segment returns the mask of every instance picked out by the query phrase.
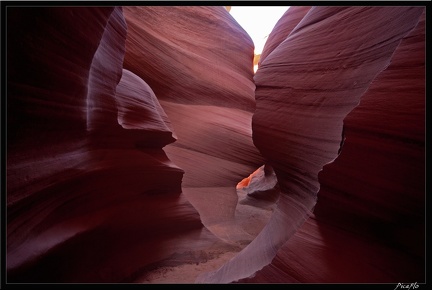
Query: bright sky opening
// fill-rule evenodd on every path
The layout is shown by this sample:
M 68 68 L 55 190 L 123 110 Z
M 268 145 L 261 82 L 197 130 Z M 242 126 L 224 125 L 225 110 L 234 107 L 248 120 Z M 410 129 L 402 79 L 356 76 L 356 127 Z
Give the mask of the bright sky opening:
M 254 43 L 255 49 L 255 55 L 261 54 L 268 36 L 281 16 L 288 10 L 289 6 L 231 6 L 230 13 L 233 17 L 251 37 Z M 254 67 L 254 72 L 258 68 L 256 64 Z

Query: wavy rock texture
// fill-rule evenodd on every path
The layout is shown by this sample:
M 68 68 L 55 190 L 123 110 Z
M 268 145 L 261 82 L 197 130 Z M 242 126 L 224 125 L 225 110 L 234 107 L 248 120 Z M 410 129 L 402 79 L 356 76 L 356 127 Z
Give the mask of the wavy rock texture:
M 260 58 L 258 65 L 260 65 L 265 59 L 274 49 L 278 47 L 280 43 L 284 41 L 289 35 L 291 32 L 299 23 L 311 8 L 310 6 L 291 6 L 277 22 L 269 35 L 262 52 Z
M 249 36 L 235 21 L 223 6 L 191 7 L 174 6 L 170 7 L 154 6 L 150 7 L 125 7 L 124 11 L 128 26 L 128 34 L 124 67 L 138 75 L 149 84 L 159 99 L 182 104 L 201 105 L 207 105 L 232 108 L 253 112 L 255 106 L 252 64 L 253 54 L 253 44 Z
M 122 8 L 8 8 L 7 45 L 8 52 L 7 249 L 7 282 L 170 282 L 227 283 L 389 282 L 424 281 L 425 99 L 425 20 L 423 7 L 291 7 L 276 25 L 261 56 L 259 69 L 253 78 L 253 45 L 251 39 L 222 6 L 194 7 L 127 7 Z M 169 269 L 180 276 L 168 278 L 160 274 Z
M 257 109 L 253 117 L 253 138 L 255 144 L 273 167 L 277 176 L 281 192 L 277 208 L 266 226 L 256 239 L 234 258 L 218 270 L 199 277 L 198 282 L 223 283 L 231 282 L 254 275 L 255 271 L 267 265 L 287 240 L 290 245 L 289 250 L 301 257 L 318 243 L 320 239 L 313 239 L 315 232 L 311 232 L 311 238 L 307 228 L 309 222 L 297 232 L 297 228 L 305 221 L 313 207 L 319 189 L 318 174 L 326 164 L 330 163 L 337 157 L 340 150 L 343 120 L 348 113 L 359 103 L 360 99 L 376 76 L 389 65 L 392 55 L 402 39 L 415 27 L 424 8 L 400 7 L 395 8 L 361 7 L 313 7 L 283 42 L 265 58 L 255 76 Z M 301 270 L 293 265 L 293 277 L 287 277 L 277 269 L 266 277 L 266 281 L 319 282 L 313 277 L 308 279 L 305 273 L 296 273 Z M 386 272 L 368 276 L 364 271 L 365 280 L 374 281 L 388 279 Z M 335 282 L 345 279 L 352 281 L 353 277 L 342 276 L 320 276 L 324 280 Z M 323 261 L 310 254 L 309 264 L 317 262 L 317 268 L 326 271 Z M 288 267 L 293 259 L 282 258 L 283 265 L 278 264 L 282 271 Z M 299 236 L 306 245 L 302 247 L 296 243 Z M 375 267 L 368 269 L 375 274 Z M 260 280 L 252 278 L 248 282 Z
M 118 109 L 118 116 L 117 120 L 121 127 L 130 131 L 136 131 L 138 136 L 143 140 L 135 145 L 139 147 L 162 147 L 176 140 L 171 123 L 151 88 L 140 77 L 123 68 L 122 78 L 116 89 L 116 102 Z
M 181 193 L 181 180 L 184 172 L 168 159 L 161 147 L 174 141 L 169 121 L 148 85 L 132 73 L 122 70 L 127 26 L 120 8 L 8 8 L 8 95 L 7 226 L 7 282 L 131 282 L 162 261 L 177 261 L 190 258 L 185 253 L 210 247 L 217 240 L 202 225 L 198 213 Z
M 336 151 L 340 138 L 340 117 L 337 125 L 332 121 L 342 114 L 335 112 L 350 99 L 356 100 L 361 94 L 355 92 L 371 82 L 365 82 L 366 73 L 372 74 L 387 64 L 394 49 L 399 45 L 391 58 L 391 63 L 373 82 L 361 98 L 361 103 L 344 118 L 343 146 L 339 157 L 332 163 L 325 166 L 319 177 L 320 189 L 314 214 L 278 252 L 273 262 L 251 277 L 239 282 L 258 283 L 271 281 L 281 283 L 365 283 L 411 281 L 425 282 L 425 256 L 424 213 L 425 197 L 425 149 L 424 144 L 425 114 L 425 78 L 424 74 L 425 46 L 424 13 L 416 27 L 422 8 L 357 8 L 341 9 L 338 13 L 331 13 L 335 9 L 313 8 L 298 26 L 298 35 L 291 33 L 293 43 L 289 49 L 295 48 L 296 38 L 301 41 L 302 23 L 318 34 L 320 26 L 328 22 L 339 21 L 339 25 L 332 25 L 334 38 L 331 49 L 323 46 L 312 72 L 299 78 L 307 78 L 309 82 L 295 83 L 292 75 L 287 77 L 285 84 L 291 92 L 284 97 L 294 110 L 302 105 L 302 114 L 306 114 L 308 103 L 315 116 L 322 116 L 320 123 L 311 124 L 307 121 L 299 122 L 300 116 L 293 120 L 286 120 L 286 124 L 307 125 L 302 134 L 294 135 L 294 128 L 287 129 L 291 134 L 291 147 L 303 139 L 309 138 L 310 152 L 302 163 L 315 161 L 326 151 L 310 138 L 316 136 L 331 142 L 329 137 L 334 136 L 332 156 L 336 156 Z M 358 42 L 343 19 L 348 19 L 353 25 L 363 17 L 364 29 L 369 29 L 368 41 L 363 41 L 358 27 Z M 260 87 L 260 79 L 271 66 L 271 54 L 261 68 L 261 74 L 257 74 L 257 105 L 261 106 L 258 97 L 269 89 Z M 332 79 L 337 79 L 338 90 L 324 90 L 332 83 Z M 348 32 L 350 39 L 342 49 L 343 32 Z M 293 58 L 298 64 L 303 62 L 297 49 Z M 275 172 L 280 173 L 279 160 L 275 160 Z M 307 103 L 303 102 L 312 94 L 317 97 Z M 258 116 L 254 121 L 257 126 L 261 120 Z M 254 138 L 262 137 L 254 130 Z M 351 57 L 341 55 L 350 52 Z M 290 37 L 285 42 L 288 48 Z M 304 90 L 312 86 L 313 91 Z M 281 187 L 288 184 L 281 181 Z M 309 35 L 316 40 L 318 36 Z
M 236 190 L 236 184 L 262 164 L 263 160 L 252 142 L 251 121 L 254 108 L 254 89 L 252 65 L 253 47 L 251 39 L 240 27 L 223 7 L 125 7 L 125 17 L 129 27 L 126 45 L 125 67 L 142 78 L 153 88 L 171 122 L 179 140 L 165 148 L 170 159 L 185 171 L 182 185 L 183 193 L 199 212 L 204 225 L 225 242 L 243 245 L 251 241 L 269 218 L 270 210 L 257 209 L 257 221 L 251 226 L 249 212 L 256 209 L 248 206 L 237 207 L 238 197 Z

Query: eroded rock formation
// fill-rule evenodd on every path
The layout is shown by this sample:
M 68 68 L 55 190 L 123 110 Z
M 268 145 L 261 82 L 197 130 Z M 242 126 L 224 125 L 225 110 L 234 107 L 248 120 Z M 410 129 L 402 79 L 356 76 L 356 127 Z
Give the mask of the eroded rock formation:
M 182 104 L 205 105 L 233 108 L 253 112 L 255 106 L 252 64 L 253 54 L 253 44 L 251 39 L 243 29 L 233 19 L 223 6 L 191 7 L 178 6 L 174 7 L 155 6 L 151 7 L 125 7 L 124 11 L 128 26 L 128 34 L 124 67 L 138 75 L 149 84 L 159 99 Z
M 266 164 L 256 170 L 249 176 L 238 183 L 236 187 L 238 192 L 242 192 L 238 195 L 243 195 L 243 199 L 239 200 L 239 204 L 251 204 L 255 206 L 261 205 L 262 206 L 267 206 L 271 205 L 277 201 L 279 197 L 279 188 L 277 178 L 273 169 L 270 165 Z
M 253 42 L 224 7 L 129 7 L 89 8 L 8 8 L 7 197 L 7 282 L 151 282 L 150 273 L 158 267 L 193 265 L 190 282 L 209 283 L 268 283 L 385 282 L 424 281 L 425 127 L 425 19 L 423 7 L 291 7 L 279 21 L 270 35 L 261 57 L 257 75 L 253 75 Z M 213 271 L 204 272 L 198 264 L 213 258 L 217 254 L 231 251 L 225 264 L 215 262 Z M 185 282 L 185 277 L 176 276 L 183 281 L 165 279 L 161 282 Z
M 269 35 L 261 54 L 260 59 L 258 64 L 260 65 L 269 54 L 282 42 L 286 39 L 291 32 L 299 23 L 311 8 L 310 6 L 291 6 L 282 16 L 276 24 Z
M 174 140 L 171 125 L 150 88 L 136 76 L 122 69 L 127 26 L 120 8 L 15 8 L 8 11 L 8 77 L 7 258 L 8 282 L 131 282 L 155 263 L 168 259 L 174 255 L 214 244 L 216 238 L 203 228 L 198 214 L 189 202 L 181 195 L 181 181 L 184 171 L 172 163 L 161 148 Z
M 125 7 L 125 16 L 128 26 L 128 37 L 126 43 L 125 67 L 137 74 L 150 84 L 171 121 L 179 140 L 165 148 L 170 159 L 185 171 L 182 183 L 183 192 L 200 213 L 202 222 L 217 235 L 227 242 L 244 242 L 253 239 L 256 234 L 244 233 L 244 228 L 235 226 L 240 222 L 235 219 L 238 199 L 235 188 L 237 183 L 252 172 L 264 162 L 262 158 L 252 142 L 251 122 L 254 109 L 254 89 L 252 65 L 253 45 L 250 38 L 223 7 Z
M 425 49 L 424 14 L 417 25 L 422 8 L 344 8 L 339 11 L 321 7 L 312 9 L 286 40 L 265 60 L 256 77 L 258 110 L 254 118 L 254 140 L 265 156 L 273 153 L 259 137 L 264 138 L 266 130 L 256 130 L 269 115 L 264 113 L 266 106 L 271 106 L 269 82 L 263 79 L 277 59 L 277 50 L 288 51 L 292 57 L 284 58 L 285 65 L 293 61 L 293 66 L 286 68 L 285 90 L 280 84 L 278 104 L 301 113 L 291 119 L 282 117 L 289 128 L 284 136 L 290 151 L 285 162 L 292 165 L 297 158 L 305 156 L 291 168 L 281 166 L 281 155 L 272 160 L 282 188 L 291 195 L 293 186 L 288 183 L 309 179 L 312 172 L 315 183 L 319 168 L 311 170 L 312 166 L 323 166 L 341 152 L 335 161 L 325 166 L 319 176 L 320 188 L 314 214 L 278 252 L 271 264 L 242 282 L 323 283 L 345 282 L 356 283 L 370 282 L 425 281 L 425 236 L 424 231 L 425 157 L 424 136 L 425 124 L 424 55 Z M 332 42 L 327 50 L 324 42 L 319 44 L 322 53 L 307 51 L 308 58 L 317 57 L 312 63 L 301 58 L 301 47 L 295 47 L 302 43 L 302 32 L 317 41 L 325 25 L 331 27 Z M 360 105 L 343 118 L 350 108 L 349 99 L 357 103 L 360 97 Z M 363 32 L 354 24 L 364 18 L 363 28 L 370 32 Z M 372 83 L 366 79 L 385 68 Z M 303 62 L 310 72 L 300 76 L 299 70 L 303 71 Z M 312 124 L 306 117 L 309 109 L 314 117 Z M 324 160 L 317 162 L 323 154 L 330 154 Z M 382 23 L 390 19 L 400 24 Z M 344 46 L 344 32 L 349 38 Z M 317 187 L 312 188 L 310 194 L 317 193 Z M 338 149 L 342 137 L 343 147 Z M 292 110 L 286 117 L 295 115 Z M 340 128 L 344 119 L 344 131 Z
M 311 273 L 309 266 L 304 274 L 296 266 L 291 271 L 289 261 L 296 261 L 297 256 L 303 256 L 320 242 L 317 230 L 311 232 L 311 236 L 317 238 L 309 240 L 302 235 L 309 235 L 310 214 L 319 190 L 318 174 L 325 165 L 333 161 L 340 151 L 343 119 L 357 105 L 375 77 L 389 65 L 393 54 L 400 42 L 417 24 L 423 8 L 403 7 L 392 8 L 362 7 L 312 7 L 288 35 L 262 62 L 254 78 L 257 87 L 255 93 L 257 108 L 253 117 L 253 142 L 275 170 L 281 192 L 277 208 L 266 226 L 256 239 L 234 258 L 217 271 L 200 276 L 198 282 L 228 283 L 255 275 L 256 271 L 269 264 L 279 252 L 283 263 L 288 263 L 287 267 L 279 264 L 270 271 L 263 270 L 267 279 L 277 282 L 317 282 L 321 279 L 327 282 L 351 282 L 363 275 L 366 281 L 390 282 L 395 278 L 391 274 L 376 272 L 375 267 L 365 268 L 364 264 L 386 265 L 387 260 L 374 262 L 375 254 L 370 258 L 364 254 L 359 266 L 343 267 L 339 259 L 334 266 L 343 268 L 340 275 L 321 275 L 328 272 L 326 251 L 321 252 L 322 258 L 310 255 L 309 263 L 317 262 L 316 271 Z M 421 111 L 416 110 L 412 113 L 421 124 L 424 117 Z M 423 168 L 420 162 L 422 147 L 417 147 L 419 151 L 416 167 Z M 372 250 L 385 249 L 389 244 L 387 240 Z M 277 252 L 287 241 L 289 254 L 282 250 Z M 339 233 L 338 240 L 347 235 L 347 241 L 351 238 L 347 233 Z M 291 236 L 301 236 L 303 245 Z M 247 282 L 262 281 L 257 278 L 249 278 Z M 420 89 L 418 98 L 425 96 Z M 343 258 L 347 264 L 351 258 Z M 307 220 L 306 226 L 300 226 Z M 389 258 L 385 253 L 381 257 Z

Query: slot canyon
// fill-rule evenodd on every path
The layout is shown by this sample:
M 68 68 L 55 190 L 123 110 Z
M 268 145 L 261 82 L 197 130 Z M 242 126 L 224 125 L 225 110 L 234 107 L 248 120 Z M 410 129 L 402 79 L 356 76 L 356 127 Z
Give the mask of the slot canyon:
M 6 155 L 6 283 L 174 283 L 178 284 L 279 283 L 426 283 L 425 222 L 426 212 L 425 163 L 425 6 L 291 6 L 278 21 L 269 35 L 254 74 L 254 42 L 224 6 L 7 7 L 6 46 L 7 50 Z

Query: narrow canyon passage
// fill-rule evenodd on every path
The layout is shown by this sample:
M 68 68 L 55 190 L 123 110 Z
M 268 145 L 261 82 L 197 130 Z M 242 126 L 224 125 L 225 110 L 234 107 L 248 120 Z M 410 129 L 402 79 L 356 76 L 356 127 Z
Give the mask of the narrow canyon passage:
M 223 6 L 126 6 L 122 7 L 8 7 L 7 44 L 7 230 L 7 283 L 395 283 L 407 281 L 425 282 L 425 135 L 425 9 L 421 6 L 381 7 L 357 7 L 293 6 L 280 18 L 267 40 L 255 75 L 253 69 L 254 47 L 252 40 Z
M 252 116 L 255 105 L 253 75 L 251 68 L 253 45 L 249 37 L 232 19 L 222 7 L 175 8 L 180 15 L 189 15 L 188 18 L 173 19 L 162 26 L 160 16 L 173 12 L 171 7 L 142 8 L 126 7 L 124 11 L 129 30 L 126 46 L 125 67 L 136 72 L 149 83 L 157 96 L 173 127 L 177 140 L 163 149 L 171 161 L 185 171 L 182 181 L 182 193 L 197 210 L 205 227 L 218 238 L 229 245 L 236 246 L 237 252 L 254 239 L 270 218 L 271 209 L 238 204 L 237 183 L 250 174 L 265 162 L 252 142 Z M 220 24 L 212 30 L 212 34 L 194 32 L 202 23 L 201 16 L 206 21 L 216 21 Z M 160 82 L 162 78 L 150 72 L 161 69 L 155 65 L 164 67 L 173 66 L 170 70 L 159 72 L 164 74 L 163 79 L 172 79 L 173 83 Z M 221 52 L 230 47 L 230 54 L 221 58 Z M 159 53 L 161 47 L 166 47 L 166 55 Z M 151 34 L 152 40 L 151 44 L 144 36 Z M 147 58 L 143 52 L 156 58 Z M 184 73 L 180 76 L 175 72 L 180 70 Z M 136 58 L 142 60 L 137 66 Z M 176 47 L 175 52 L 167 49 Z M 195 79 L 198 72 L 201 79 Z

